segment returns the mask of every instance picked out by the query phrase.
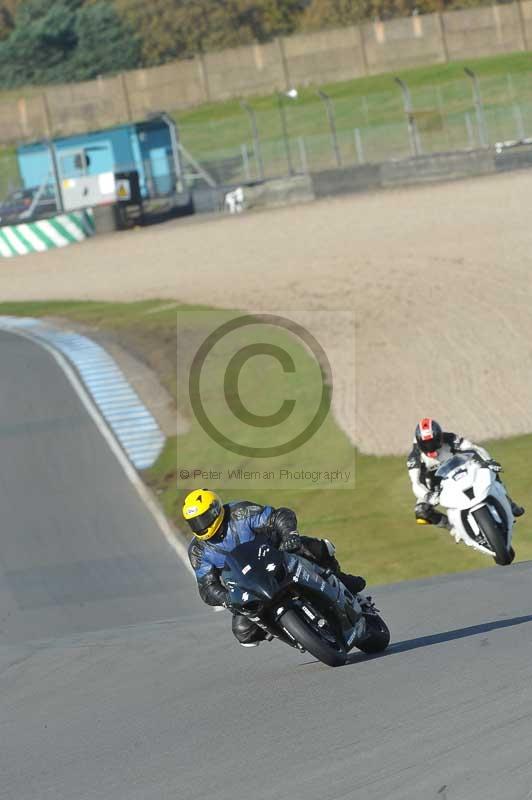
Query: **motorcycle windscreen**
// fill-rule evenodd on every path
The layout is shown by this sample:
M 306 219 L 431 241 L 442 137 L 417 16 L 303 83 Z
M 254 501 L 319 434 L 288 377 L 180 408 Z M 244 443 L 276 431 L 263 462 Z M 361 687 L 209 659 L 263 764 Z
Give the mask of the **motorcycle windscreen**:
M 279 590 L 280 583 L 286 579 L 286 572 L 284 554 L 257 537 L 254 541 L 240 545 L 227 555 L 222 573 L 222 577 L 229 590 L 236 587 L 257 597 L 272 599 Z M 233 589 L 234 595 L 238 593 Z
M 452 471 L 458 467 L 463 466 L 469 462 L 470 458 L 466 456 L 462 455 L 456 455 L 449 459 L 440 466 L 436 472 L 436 477 L 441 478 L 446 478 L 450 475 Z

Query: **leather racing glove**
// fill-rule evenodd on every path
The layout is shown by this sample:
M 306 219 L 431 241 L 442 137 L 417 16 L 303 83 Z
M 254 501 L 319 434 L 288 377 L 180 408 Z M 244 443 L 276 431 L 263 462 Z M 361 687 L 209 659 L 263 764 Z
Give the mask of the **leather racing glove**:
M 280 545 L 279 544 L 279 549 L 289 552 L 294 552 L 301 548 L 301 537 L 297 531 L 292 531 L 284 537 Z

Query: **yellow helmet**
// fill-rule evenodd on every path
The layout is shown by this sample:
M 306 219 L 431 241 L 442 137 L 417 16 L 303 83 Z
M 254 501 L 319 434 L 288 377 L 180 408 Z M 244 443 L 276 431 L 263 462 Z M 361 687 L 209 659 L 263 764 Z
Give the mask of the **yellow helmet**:
M 215 493 L 206 489 L 196 489 L 189 493 L 185 498 L 182 511 L 184 519 L 187 521 L 194 535 L 201 540 L 207 540 L 214 536 L 219 529 L 224 517 L 224 510 L 222 502 L 219 496 Z

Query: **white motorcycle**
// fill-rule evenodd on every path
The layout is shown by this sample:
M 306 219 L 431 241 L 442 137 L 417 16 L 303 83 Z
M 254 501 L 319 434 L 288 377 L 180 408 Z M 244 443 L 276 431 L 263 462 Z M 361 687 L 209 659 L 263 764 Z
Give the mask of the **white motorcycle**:
M 439 504 L 446 508 L 448 519 L 457 542 L 461 541 L 479 551 L 492 556 L 498 565 L 510 565 L 516 556 L 512 546 L 512 534 L 515 521 L 510 502 L 503 485 L 498 481 L 494 472 L 476 453 L 465 453 L 455 455 L 439 467 L 435 475 L 439 482 Z

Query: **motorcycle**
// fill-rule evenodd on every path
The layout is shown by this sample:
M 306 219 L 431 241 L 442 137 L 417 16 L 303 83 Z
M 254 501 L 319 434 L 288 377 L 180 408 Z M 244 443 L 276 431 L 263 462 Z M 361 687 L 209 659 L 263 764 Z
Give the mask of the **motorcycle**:
M 439 504 L 446 508 L 448 519 L 457 542 L 461 541 L 479 551 L 492 556 L 498 565 L 509 565 L 516 558 L 512 545 L 512 536 L 514 521 L 511 505 L 503 485 L 497 479 L 490 466 L 475 453 L 466 453 L 453 456 L 436 470 L 436 479 L 439 483 Z
M 301 556 L 279 550 L 259 536 L 252 541 L 239 545 L 227 556 L 221 579 L 230 594 L 230 603 L 235 612 L 246 616 L 265 631 L 270 639 L 277 638 L 302 652 L 306 651 L 328 666 L 335 667 L 345 665 L 349 649 L 356 647 L 364 653 L 379 653 L 389 645 L 390 633 L 371 600 L 360 595 L 353 595 L 334 574 Z

